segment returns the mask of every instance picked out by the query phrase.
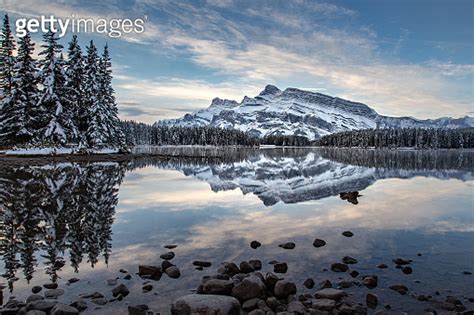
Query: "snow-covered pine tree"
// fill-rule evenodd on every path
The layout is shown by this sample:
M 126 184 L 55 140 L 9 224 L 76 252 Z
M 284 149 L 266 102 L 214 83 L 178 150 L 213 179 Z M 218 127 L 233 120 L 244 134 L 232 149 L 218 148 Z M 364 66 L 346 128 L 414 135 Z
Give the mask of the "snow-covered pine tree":
M 14 68 L 13 83 L 13 88 L 11 92 L 10 101 L 6 103 L 3 109 L 5 123 L 2 129 L 2 133 L 5 137 L 5 143 L 9 146 L 15 146 L 17 147 L 26 146 L 31 143 L 35 133 L 37 112 L 36 108 L 38 97 L 37 81 L 35 75 L 37 71 L 36 67 L 36 63 L 32 56 L 34 45 L 31 41 L 30 33 L 28 33 L 18 41 L 18 50 L 17 61 Z
M 87 108 L 87 122 L 85 128 L 85 134 L 88 146 L 92 148 L 103 148 L 107 146 L 108 131 L 107 126 L 104 122 L 106 121 L 104 105 L 101 101 L 104 98 L 99 94 L 102 92 L 100 88 L 99 58 L 97 54 L 97 50 L 92 40 L 87 48 L 87 54 L 85 66 L 85 74 L 83 90 L 84 92 L 84 107 Z
M 37 145 L 50 146 L 61 146 L 76 138 L 77 134 L 77 129 L 71 119 L 69 113 L 67 113 L 68 106 L 65 91 L 66 76 L 63 68 L 64 63 L 60 55 L 62 47 L 58 42 L 58 38 L 55 33 L 50 31 L 43 35 L 44 43 L 41 47 L 45 49 L 39 54 L 45 57 L 40 63 L 40 83 L 43 88 L 40 93 L 38 104 L 41 113 L 39 119 L 41 123 L 41 130 Z
M 82 146 L 86 145 L 86 140 L 84 136 L 87 125 L 87 111 L 84 107 L 84 95 L 83 91 L 84 69 L 84 57 L 83 59 L 81 48 L 78 42 L 76 35 L 73 35 L 72 39 L 68 47 L 68 59 L 66 62 L 66 87 L 68 95 L 68 99 L 70 103 L 71 115 L 73 122 L 78 130 L 78 140 L 80 145 Z
M 8 124 L 12 123 L 10 116 L 12 110 L 11 103 L 11 95 L 13 88 L 13 82 L 15 59 L 13 52 L 15 48 L 15 44 L 11 30 L 8 15 L 4 16 L 2 31 L 0 35 L 1 46 L 0 44 L 0 147 L 8 145 L 8 141 L 14 141 L 8 138 L 13 135 L 8 130 Z
M 102 55 L 100 59 L 99 69 L 100 95 L 100 101 L 103 105 L 104 108 L 103 119 L 108 132 L 106 141 L 108 146 L 116 148 L 121 148 L 125 147 L 126 143 L 124 134 L 119 123 L 118 113 L 118 109 L 115 101 L 114 90 L 112 86 L 112 66 L 107 44 L 106 44 Z

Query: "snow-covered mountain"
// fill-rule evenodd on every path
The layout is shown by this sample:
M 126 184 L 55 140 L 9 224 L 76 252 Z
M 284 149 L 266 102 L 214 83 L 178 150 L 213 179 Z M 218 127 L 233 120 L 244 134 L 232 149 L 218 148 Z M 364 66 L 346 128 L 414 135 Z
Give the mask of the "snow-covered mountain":
M 304 136 L 312 140 L 328 134 L 344 131 L 373 128 L 406 127 L 460 128 L 474 126 L 474 118 L 467 116 L 458 119 L 450 118 L 443 118 L 431 120 L 421 120 L 410 117 L 389 117 L 381 115 L 365 104 L 350 101 L 335 97 L 294 88 L 288 88 L 283 91 L 272 85 L 267 85 L 260 94 L 252 98 L 245 96 L 241 102 L 217 98 L 213 99 L 209 107 L 183 116 L 182 118 L 158 121 L 155 125 L 182 126 L 188 127 L 201 126 L 207 126 L 238 129 L 259 137 L 270 135 L 291 135 Z

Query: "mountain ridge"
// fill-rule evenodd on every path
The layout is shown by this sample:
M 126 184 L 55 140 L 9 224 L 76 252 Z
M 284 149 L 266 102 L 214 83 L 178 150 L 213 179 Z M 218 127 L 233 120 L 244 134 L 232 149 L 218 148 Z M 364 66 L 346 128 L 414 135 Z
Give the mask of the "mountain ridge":
M 245 96 L 240 103 L 234 100 L 222 99 L 218 97 L 214 98 L 209 107 L 187 114 L 180 118 L 157 121 L 154 125 L 178 126 L 187 127 L 206 126 L 238 129 L 259 137 L 272 135 L 303 136 L 313 140 L 332 133 L 352 130 L 380 128 L 403 128 L 407 127 L 434 128 L 461 128 L 474 126 L 474 118 L 469 116 L 457 118 L 445 117 L 424 120 L 411 117 L 391 117 L 378 114 L 375 110 L 365 104 L 323 94 L 290 87 L 282 90 L 273 85 L 267 85 L 258 95 L 252 98 Z

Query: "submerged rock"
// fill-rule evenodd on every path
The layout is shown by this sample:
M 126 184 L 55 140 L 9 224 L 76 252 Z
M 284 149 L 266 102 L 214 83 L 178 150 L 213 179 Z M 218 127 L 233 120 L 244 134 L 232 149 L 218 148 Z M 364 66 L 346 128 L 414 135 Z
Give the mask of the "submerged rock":
M 239 315 L 241 307 L 239 301 L 234 297 L 219 295 L 205 295 L 191 294 L 178 298 L 172 303 L 171 310 L 171 315 L 181 315 L 204 314 L 212 314 Z
M 315 283 L 313 279 L 312 278 L 308 278 L 304 281 L 303 286 L 304 286 L 308 289 L 312 289 L 314 287 Z
M 176 279 L 180 277 L 181 275 L 179 268 L 173 265 L 173 266 L 168 267 L 165 271 L 166 274 L 171 278 Z
M 44 284 L 43 287 L 47 289 L 56 289 L 58 288 L 58 284 L 56 283 L 47 283 L 49 284 Z
M 401 294 L 404 295 L 408 292 L 408 288 L 404 285 L 400 284 L 397 284 L 389 286 L 389 289 L 396 291 Z
M 177 247 L 179 245 L 171 244 L 169 245 L 162 246 L 165 248 L 168 249 L 173 249 Z
M 322 247 L 326 245 L 326 242 L 324 240 L 320 239 L 315 239 L 313 243 L 313 246 L 317 248 Z
M 285 249 L 294 249 L 296 246 L 297 245 L 293 242 L 289 242 L 281 244 L 278 246 Z
M 402 268 L 402 272 L 405 274 L 410 274 L 414 271 L 413 270 L 410 266 L 406 266 Z
M 397 258 L 392 260 L 395 264 L 400 266 L 402 265 L 406 265 L 410 264 L 410 261 L 402 258 Z
M 376 295 L 372 293 L 368 293 L 366 296 L 366 303 L 369 308 L 371 308 L 375 309 L 378 304 L 378 299 L 377 295 Z
M 331 270 L 335 272 L 345 272 L 349 269 L 347 265 L 343 263 L 335 263 L 331 264 Z
M 342 234 L 343 236 L 348 237 L 352 237 L 354 234 L 350 231 L 344 231 Z
M 277 273 L 286 273 L 288 269 L 288 265 L 285 263 L 275 263 L 274 266 L 274 272 Z
M 193 261 L 193 265 L 195 266 L 202 267 L 209 267 L 213 264 L 211 262 L 203 261 Z
M 138 273 L 140 277 L 157 281 L 161 279 L 162 274 L 162 270 L 159 266 L 141 265 L 140 264 Z
M 256 249 L 260 247 L 261 245 L 261 243 L 255 240 L 253 241 L 251 241 L 250 246 L 251 248 Z
M 34 293 L 35 294 L 40 292 L 41 290 L 42 292 L 42 287 L 40 286 L 33 286 L 31 290 L 33 294 Z
M 56 304 L 51 311 L 50 315 L 77 315 L 79 314 L 79 310 L 71 306 L 63 304 Z
M 119 284 L 119 285 L 112 289 L 112 293 L 114 297 L 121 295 L 124 297 L 128 295 L 129 293 L 129 289 L 123 284 Z
M 344 256 L 342 260 L 344 264 L 356 264 L 358 262 L 357 259 L 353 258 L 349 256 Z
M 44 297 L 47 298 L 52 299 L 56 299 L 60 296 L 64 294 L 64 290 L 60 289 L 51 289 L 53 290 L 48 290 L 44 292 Z
M 174 252 L 170 251 L 170 252 L 165 253 L 161 255 L 160 256 L 161 259 L 168 260 L 172 260 L 175 256 Z
M 149 306 L 145 304 L 140 304 L 142 305 L 129 305 L 128 308 L 128 315 L 146 315 L 148 310 L 149 310 Z

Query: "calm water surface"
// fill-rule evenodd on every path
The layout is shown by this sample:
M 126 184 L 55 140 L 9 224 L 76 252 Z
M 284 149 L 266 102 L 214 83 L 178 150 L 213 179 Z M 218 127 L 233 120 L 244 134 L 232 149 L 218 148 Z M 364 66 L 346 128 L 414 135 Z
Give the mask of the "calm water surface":
M 6 285 L 4 297 L 27 298 L 32 286 L 56 281 L 67 292 L 60 300 L 74 302 L 80 293 L 99 291 L 111 298 L 111 288 L 104 283 L 108 279 L 123 276 L 118 269 L 127 269 L 134 277 L 130 280 L 119 280 L 130 288 L 131 294 L 122 301 L 113 302 L 96 311 L 90 302 L 88 313 L 125 313 L 127 304 L 146 303 L 154 310 L 167 314 L 172 300 L 197 288 L 202 275 L 215 274 L 220 262 L 262 259 L 264 272 L 273 270 L 267 262 L 275 260 L 288 262 L 289 270 L 285 277 L 300 284 L 310 276 L 317 282 L 328 278 L 336 284 L 339 278 L 350 279 L 349 275 L 324 270 L 347 254 L 360 262 L 353 267 L 362 274 L 376 274 L 379 278 L 379 286 L 371 291 L 379 295 L 380 305 L 391 304 L 395 312 L 417 313 L 434 306 L 429 302 L 419 302 L 410 294 L 453 295 L 463 298 L 474 297 L 474 275 L 463 275 L 464 271 L 474 272 L 474 153 L 465 151 L 388 151 L 295 149 L 237 150 L 203 150 L 187 148 L 189 155 L 218 156 L 218 159 L 165 159 L 143 158 L 122 162 L 35 164 L 31 165 L 4 163 L 0 167 L 0 249 L 2 282 Z M 165 244 L 176 244 L 174 263 L 182 270 L 180 279 L 170 279 L 165 274 L 150 293 L 141 293 L 143 281 L 135 274 L 139 264 L 159 265 Z M 391 260 L 398 257 L 412 259 L 413 274 L 407 275 L 395 268 Z M 364 300 L 368 288 L 355 286 L 347 290 L 356 299 Z M 409 294 L 402 296 L 386 287 L 397 282 L 410 288 Z M 213 266 L 202 271 L 194 270 L 192 260 L 213 261 Z M 327 246 L 316 249 L 311 245 L 315 237 L 326 240 Z M 290 241 L 297 243 L 294 250 L 279 249 L 278 244 Z M 356 191 L 362 196 L 343 200 L 339 194 Z M 264 245 L 255 251 L 248 246 L 251 240 L 258 240 Z M 347 229 L 356 234 L 350 239 L 340 234 Z M 81 278 L 79 282 L 66 286 L 67 280 L 73 277 Z M 299 293 L 315 293 L 299 285 Z M 378 263 L 387 263 L 388 269 L 375 268 Z M 168 148 L 166 153 L 179 154 L 176 149 Z M 472 309 L 474 305 L 466 300 L 463 305 Z

